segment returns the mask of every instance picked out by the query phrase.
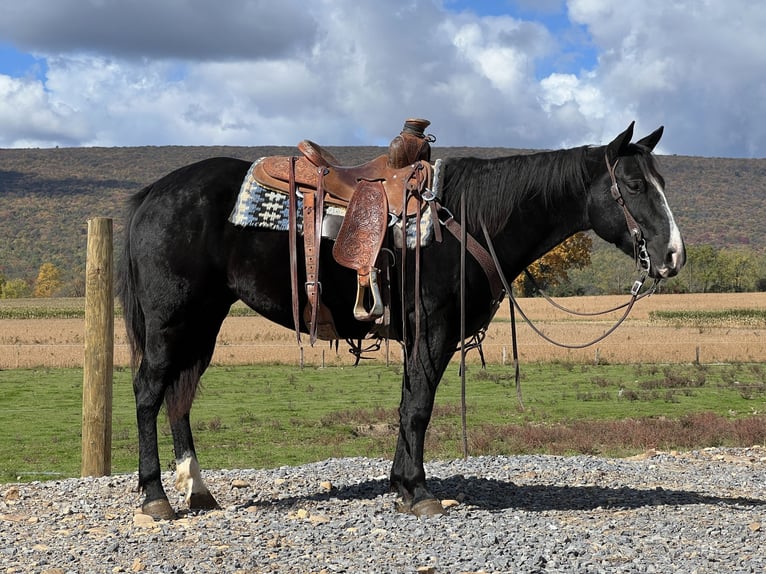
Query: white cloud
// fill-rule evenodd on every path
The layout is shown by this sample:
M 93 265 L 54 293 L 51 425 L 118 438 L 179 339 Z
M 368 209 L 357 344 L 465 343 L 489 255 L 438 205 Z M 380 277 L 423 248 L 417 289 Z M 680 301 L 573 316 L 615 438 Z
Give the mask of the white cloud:
M 666 124 L 662 151 L 705 155 L 766 156 L 766 128 L 761 120 L 766 112 L 766 53 L 760 48 L 766 23 L 766 5 L 742 0 L 719 3 L 690 0 L 626 0 L 619 5 L 603 0 L 568 0 L 572 29 L 562 29 L 562 19 L 546 28 L 545 14 L 555 13 L 560 0 L 551 0 L 538 23 L 517 15 L 480 17 L 474 12 L 449 12 L 450 3 L 442 0 L 319 0 L 307 4 L 298 0 L 230 0 L 224 9 L 206 0 L 91 0 L 28 0 L 22 9 L 10 2 L 0 4 L 0 36 L 45 60 L 45 75 L 19 78 L 0 75 L 0 146 L 181 144 L 290 145 L 306 137 L 334 145 L 384 144 L 397 133 L 405 117 L 429 117 L 439 145 L 473 145 L 548 148 L 608 141 L 634 119 L 641 134 Z M 598 58 L 581 70 L 557 70 L 554 63 L 568 60 L 562 49 L 573 38 L 590 40 Z
M 51 98 L 40 83 L 33 80 L 10 78 L 0 74 L 0 142 L 6 142 L 19 147 L 34 147 L 50 145 L 52 139 L 63 144 L 77 145 L 87 133 L 78 114 L 66 104 Z
M 584 81 L 573 74 L 552 74 L 540 82 L 541 92 L 541 106 L 548 115 L 549 121 L 556 125 L 564 125 L 572 127 L 569 131 L 570 135 L 562 144 L 566 146 L 582 145 L 601 140 L 606 135 L 593 128 L 594 122 L 602 125 L 605 113 L 609 109 L 609 105 L 600 90 L 589 81 L 593 79 L 587 76 Z
M 665 124 L 669 127 L 663 140 L 664 148 L 678 153 L 712 155 L 766 156 L 766 133 L 760 120 L 766 112 L 766 101 L 763 97 L 766 86 L 762 72 L 766 63 L 766 55 L 760 47 L 766 23 L 766 5 L 740 0 L 701 3 L 694 0 L 626 0 L 618 6 L 598 0 L 569 0 L 570 15 L 576 22 L 586 25 L 599 49 L 600 57 L 593 84 L 611 99 L 609 119 L 619 118 L 621 126 L 627 118 L 624 110 L 650 124 Z M 609 121 L 608 127 L 614 128 L 616 123 Z

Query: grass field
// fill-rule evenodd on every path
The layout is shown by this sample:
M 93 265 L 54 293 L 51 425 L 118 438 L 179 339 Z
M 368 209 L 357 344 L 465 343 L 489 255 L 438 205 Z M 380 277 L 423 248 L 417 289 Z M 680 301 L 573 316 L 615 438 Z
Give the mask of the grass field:
M 584 351 L 560 350 L 540 340 L 525 326 L 519 328 L 524 409 L 518 405 L 510 368 L 502 365 L 503 348 L 511 349 L 507 306 L 495 319 L 484 344 L 489 367 L 482 371 L 474 351 L 467 371 L 470 454 L 508 454 L 532 452 L 627 455 L 653 448 L 668 450 L 722 445 L 747 446 L 766 443 L 766 318 L 766 294 L 735 295 L 656 295 L 638 303 L 630 319 L 605 342 Z M 219 337 L 219 347 L 192 413 L 196 442 L 204 468 L 277 466 L 351 455 L 391 457 L 394 453 L 401 372 L 397 345 L 391 344 L 391 366 L 386 368 L 383 353 L 353 369 L 351 356 L 341 350 L 337 355 L 322 344 L 305 349 L 305 369 L 298 366 L 300 354 L 291 332 L 240 311 L 227 319 Z M 81 300 L 54 300 L 41 307 L 40 301 L 0 302 L 0 346 L 0 453 L 0 482 L 78 475 L 80 466 L 83 322 Z M 120 323 L 116 326 L 112 472 L 136 471 L 137 445 L 133 397 Z M 453 458 L 461 455 L 460 386 L 456 361 L 443 378 L 427 440 L 429 458 Z M 529 315 L 554 337 L 579 342 L 596 336 L 609 327 L 609 320 L 583 320 L 560 315 L 539 299 L 521 301 Z M 613 306 L 624 297 L 570 298 L 565 303 L 582 311 Z M 161 421 L 161 454 L 164 465 L 173 459 L 169 428 Z
M 510 369 L 495 365 L 483 370 L 478 365 L 469 365 L 467 386 L 470 453 L 474 455 L 528 453 L 630 455 L 652 448 L 666 450 L 725 445 L 744 446 L 766 443 L 766 381 L 761 363 L 705 365 L 595 365 L 568 363 L 532 363 L 522 366 L 523 410 L 518 403 Z M 203 379 L 203 389 L 192 411 L 195 440 L 203 465 L 208 468 L 243 468 L 291 465 L 338 456 L 391 457 L 394 453 L 401 368 L 372 364 L 355 368 L 340 366 L 322 368 L 264 364 L 249 366 L 212 366 Z M 82 369 L 0 369 L 3 408 L 0 412 L 0 482 L 78 475 L 80 470 Z M 435 412 L 426 442 L 429 458 L 453 458 L 461 456 L 460 380 L 456 366 L 449 369 L 440 385 Z M 137 440 L 129 370 L 115 370 L 114 385 L 112 472 L 128 472 L 137 469 Z M 173 460 L 169 426 L 161 416 L 160 436 L 163 465 Z

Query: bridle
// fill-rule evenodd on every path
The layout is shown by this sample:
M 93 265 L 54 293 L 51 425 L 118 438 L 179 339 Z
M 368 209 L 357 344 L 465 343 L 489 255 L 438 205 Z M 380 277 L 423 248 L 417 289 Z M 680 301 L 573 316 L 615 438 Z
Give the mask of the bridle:
M 634 242 L 634 255 L 638 268 L 648 275 L 651 264 L 650 257 L 646 245 L 646 241 L 640 227 L 628 209 L 617 182 L 615 172 L 619 158 L 611 165 L 607 153 L 605 153 L 605 160 L 608 172 L 611 179 L 611 184 L 610 191 L 613 198 L 622 209 L 627 225 L 630 234 Z
M 445 221 L 440 221 L 458 240 L 461 245 L 461 269 L 463 265 L 466 248 L 480 264 L 489 281 L 493 301 L 492 305 L 493 309 L 489 320 L 490 322 L 504 296 L 508 295 L 510 302 L 512 332 L 515 346 L 515 333 L 514 308 L 537 334 L 550 343 L 564 348 L 577 349 L 589 347 L 603 340 L 624 322 L 636 301 L 654 293 L 661 280 L 656 278 L 651 288 L 644 293 L 640 293 L 651 268 L 651 261 L 641 227 L 628 209 L 619 187 L 615 173 L 619 158 L 612 164 L 605 152 L 606 167 L 611 180 L 610 192 L 613 198 L 622 209 L 628 229 L 634 243 L 634 259 L 641 276 L 632 284 L 630 301 L 603 311 L 584 313 L 569 309 L 553 301 L 536 283 L 527 269 L 523 270 L 535 287 L 547 301 L 562 311 L 575 315 L 599 316 L 625 308 L 625 312 L 614 325 L 594 340 L 579 344 L 565 344 L 552 339 L 540 330 L 526 315 L 514 296 L 513 291 L 503 272 L 495 251 L 493 241 L 483 221 L 481 225 L 487 246 L 486 250 L 469 234 L 465 233 L 464 214 L 461 218 L 461 223 L 457 223 L 449 212 L 435 201 L 436 212 L 447 211 L 449 218 Z M 461 197 L 461 211 L 464 211 L 464 201 Z
M 650 256 L 646 246 L 646 241 L 639 225 L 629 210 L 626 204 L 618 185 L 615 173 L 619 158 L 612 165 L 605 153 L 605 161 L 611 181 L 610 192 L 613 198 L 622 209 L 628 229 L 634 243 L 634 256 L 637 268 L 640 272 L 640 276 L 633 284 L 629 301 L 615 307 L 601 311 L 584 313 L 569 309 L 555 302 L 541 289 L 527 269 L 523 271 L 531 281 L 536 290 L 551 304 L 562 311 L 575 315 L 598 316 L 625 309 L 624 313 L 614 325 L 596 338 L 585 343 L 573 344 L 562 343 L 551 338 L 538 328 L 529 318 L 522 309 L 513 293 L 512 289 L 503 272 L 496 254 L 491 237 L 486 227 L 482 221 L 482 229 L 496 272 L 511 303 L 511 324 L 515 347 L 515 340 L 516 334 L 514 316 L 514 308 L 537 334 L 547 341 L 559 347 L 571 349 L 582 349 L 593 345 L 601 341 L 613 332 L 624 322 L 638 299 L 648 296 L 654 293 L 661 280 L 656 278 L 651 288 L 643 293 L 641 291 L 649 272 L 651 264 Z

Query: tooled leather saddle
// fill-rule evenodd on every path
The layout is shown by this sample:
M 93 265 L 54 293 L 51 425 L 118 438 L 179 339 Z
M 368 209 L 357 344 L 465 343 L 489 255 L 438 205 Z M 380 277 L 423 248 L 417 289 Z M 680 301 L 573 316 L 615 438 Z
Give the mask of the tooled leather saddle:
M 376 264 L 381 251 L 390 219 L 415 215 L 420 218 L 421 193 L 431 186 L 433 174 L 430 158 L 430 144 L 434 137 L 423 133 L 430 121 L 419 119 L 408 119 L 401 133 L 390 143 L 389 152 L 359 166 L 344 166 L 328 151 L 308 139 L 297 144 L 302 156 L 276 156 L 264 158 L 253 167 L 253 178 L 262 186 L 288 194 L 291 276 L 293 315 L 297 338 L 300 343 L 297 259 L 297 233 L 296 194 L 301 192 L 303 200 L 303 236 L 305 256 L 307 305 L 303 315 L 312 346 L 317 338 L 332 340 L 338 339 L 331 313 L 321 302 L 322 287 L 319 281 L 319 251 L 322 235 L 324 207 L 326 203 L 344 207 L 346 212 L 333 246 L 333 257 L 339 264 L 357 271 L 357 294 L 353 312 L 358 321 L 375 321 L 384 315 L 384 301 L 379 280 L 380 270 Z

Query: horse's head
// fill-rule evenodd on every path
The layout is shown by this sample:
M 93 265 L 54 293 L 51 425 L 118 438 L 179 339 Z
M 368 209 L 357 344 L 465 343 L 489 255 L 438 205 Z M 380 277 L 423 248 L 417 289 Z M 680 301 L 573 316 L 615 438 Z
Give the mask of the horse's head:
M 605 156 L 597 159 L 601 164 L 597 171 L 600 175 L 594 179 L 590 189 L 588 210 L 592 227 L 599 236 L 616 245 L 627 254 L 636 258 L 640 266 L 654 279 L 667 278 L 677 275 L 684 264 L 686 256 L 684 243 L 664 194 L 664 179 L 657 170 L 651 153 L 663 134 L 663 126 L 636 143 L 631 143 L 634 128 L 632 124 L 605 147 Z

